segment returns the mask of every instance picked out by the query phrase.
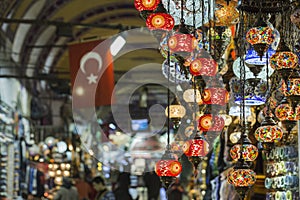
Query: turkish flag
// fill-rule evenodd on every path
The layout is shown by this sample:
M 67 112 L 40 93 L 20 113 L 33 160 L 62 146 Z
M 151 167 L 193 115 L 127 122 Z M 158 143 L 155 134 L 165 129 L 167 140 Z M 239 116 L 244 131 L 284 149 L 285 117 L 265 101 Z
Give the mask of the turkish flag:
M 111 40 L 97 40 L 81 43 L 73 44 L 69 45 L 69 58 L 72 90 L 73 104 L 73 108 L 82 108 L 99 106 L 104 105 L 110 105 L 112 101 L 112 97 L 114 86 L 113 58 L 110 52 L 110 48 Z

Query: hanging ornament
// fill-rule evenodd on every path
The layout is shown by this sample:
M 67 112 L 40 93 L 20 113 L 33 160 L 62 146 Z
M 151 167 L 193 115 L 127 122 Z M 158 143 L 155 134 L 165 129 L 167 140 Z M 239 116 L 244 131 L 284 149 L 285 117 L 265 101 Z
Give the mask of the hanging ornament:
M 204 132 L 213 131 L 217 132 L 218 131 L 222 131 L 225 125 L 224 119 L 220 116 L 209 114 L 205 114 L 201 116 L 198 121 L 198 126 L 199 130 Z
M 151 13 L 147 18 L 146 23 L 147 27 L 151 30 L 164 30 L 169 31 L 173 29 L 174 25 L 174 20 L 172 16 L 166 13 Z
M 237 4 L 238 3 L 233 1 L 231 2 L 227 1 L 226 3 L 224 0 L 216 0 L 216 9 L 215 13 L 216 21 L 215 20 L 216 26 L 231 26 L 237 24 L 239 21 L 239 12 L 236 8 Z
M 246 37 L 247 41 L 252 45 L 260 58 L 262 59 L 263 56 L 269 47 L 269 46 L 275 39 L 272 28 L 269 27 L 260 16 L 256 25 L 247 32 Z
M 169 186 L 176 178 L 181 172 L 182 170 L 182 166 L 180 162 L 176 160 L 174 156 L 170 150 L 166 150 L 165 154 L 161 157 L 163 158 L 157 162 L 156 161 L 155 170 L 156 174 L 159 176 L 165 187 L 167 189 Z
M 224 88 L 208 88 L 204 90 L 203 101 L 204 104 L 211 104 L 223 106 L 227 103 L 228 103 L 230 96 L 229 97 L 229 92 Z
M 168 108 L 169 110 L 170 114 L 169 118 L 172 120 L 175 129 L 179 129 L 178 128 L 181 122 L 181 118 L 185 116 L 186 113 L 186 109 L 180 104 L 176 96 L 175 98 L 171 105 L 167 107 L 165 111 L 165 114 L 168 118 Z
M 194 76 L 215 76 L 218 71 L 218 65 L 216 61 L 214 59 L 210 58 L 198 58 L 191 62 L 190 67 L 190 73 Z
M 184 153 L 188 158 L 191 163 L 193 164 L 194 168 L 195 172 L 196 171 L 199 164 L 208 153 L 209 151 L 209 143 L 197 133 L 196 132 L 196 136 L 192 139 L 189 140 L 185 142 L 182 148 Z

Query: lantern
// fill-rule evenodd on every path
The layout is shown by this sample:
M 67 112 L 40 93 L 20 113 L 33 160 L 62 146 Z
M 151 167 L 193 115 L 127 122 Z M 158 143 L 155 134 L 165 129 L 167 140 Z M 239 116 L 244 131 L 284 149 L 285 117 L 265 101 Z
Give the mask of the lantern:
M 230 153 L 231 158 L 236 161 L 239 159 L 240 159 L 241 153 L 243 158 L 246 161 L 252 161 L 256 160 L 256 159 L 258 155 L 258 151 L 257 147 L 251 144 L 236 144 L 231 148 Z
M 195 173 L 199 164 L 206 155 L 208 154 L 209 150 L 209 145 L 207 141 L 198 134 L 197 132 L 195 138 L 189 140 L 185 142 L 182 148 L 184 153 L 188 158 L 191 163 L 193 164 Z
M 261 124 L 262 126 L 257 128 L 254 134 L 257 141 L 262 142 L 263 145 L 265 149 L 269 150 L 271 146 L 275 141 L 279 141 L 282 137 L 283 136 L 283 132 L 281 128 L 278 126 L 277 126 L 275 122 L 271 116 L 266 116 L 264 120 Z
M 138 11 L 149 10 L 155 10 L 160 2 L 160 0 L 135 0 L 134 3 L 135 7 Z
M 195 37 L 191 34 L 184 32 L 177 32 L 169 38 L 168 43 L 169 49 L 171 53 L 175 53 L 180 55 L 185 58 L 189 56 L 192 51 L 197 47 L 197 41 Z
M 239 20 L 239 13 L 237 9 L 236 8 L 237 4 L 238 3 L 233 1 L 229 3 L 226 3 L 222 0 L 217 0 L 216 2 L 217 6 L 217 10 L 215 11 L 216 21 L 216 26 L 231 26 L 237 24 Z
M 186 109 L 181 105 L 180 104 L 177 98 L 175 96 L 175 98 L 171 105 L 168 106 L 165 111 L 165 115 L 170 118 L 173 122 L 174 124 L 174 128 L 177 129 L 179 127 L 181 118 L 185 116 L 186 112 Z M 170 117 L 169 115 L 170 113 Z
M 295 54 L 288 48 L 283 39 L 282 39 L 279 44 L 278 48 L 275 54 L 273 54 L 270 58 L 270 64 L 272 68 L 278 70 L 291 69 L 291 70 L 295 68 L 297 66 L 298 62 L 298 58 L 296 54 Z
M 255 184 L 256 180 L 256 174 L 253 170 L 242 167 L 242 168 L 237 167 L 232 170 L 228 172 L 227 180 L 229 184 L 233 185 L 240 196 L 242 200 L 243 199 L 244 199 L 248 192 L 250 187 L 251 187 Z
M 218 71 L 218 65 L 216 61 L 214 59 L 210 58 L 198 58 L 191 62 L 190 67 L 190 73 L 194 76 L 215 76 Z
M 173 29 L 174 25 L 174 20 L 172 16 L 166 13 L 151 13 L 147 18 L 146 23 L 147 27 L 151 30 L 155 30 L 159 29 L 162 30 L 166 30 L 168 31 Z
M 202 103 L 202 101 L 200 93 L 198 89 L 188 89 L 184 91 L 183 95 L 183 99 L 188 103 L 194 103 L 195 101 L 195 99 L 198 104 Z M 196 99 L 195 96 L 195 92 L 196 94 Z
M 222 128 L 223 130 L 225 124 L 224 119 L 220 116 L 209 114 L 205 114 L 201 116 L 198 121 L 198 126 L 199 130 L 206 132 L 211 131 L 222 131 Z
M 203 101 L 204 104 L 209 104 L 222 105 L 222 106 L 229 102 L 229 94 L 227 90 L 223 88 L 208 88 L 204 90 L 204 94 Z
M 155 166 L 155 170 L 156 174 L 160 177 L 161 181 L 162 181 L 167 189 L 169 186 L 181 172 L 182 170 L 182 166 L 180 162 L 175 159 L 173 154 L 172 154 L 168 149 L 164 155 L 163 155 L 162 159 L 157 162 Z
M 264 54 L 267 50 L 270 44 L 274 41 L 275 37 L 273 33 L 273 32 L 272 28 L 267 25 L 263 20 L 261 17 L 260 17 L 256 26 L 252 28 L 247 32 L 246 37 L 247 41 L 253 46 L 258 55 L 262 60 L 262 58 Z

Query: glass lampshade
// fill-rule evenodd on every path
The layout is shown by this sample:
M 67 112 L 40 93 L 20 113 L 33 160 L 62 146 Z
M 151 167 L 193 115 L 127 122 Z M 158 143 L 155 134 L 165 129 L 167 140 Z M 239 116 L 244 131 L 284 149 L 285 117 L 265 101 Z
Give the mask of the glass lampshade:
M 247 53 L 245 58 L 245 62 L 247 65 L 248 66 L 255 65 L 253 66 L 258 65 L 266 65 L 267 57 L 265 53 L 262 57 L 261 59 L 260 56 L 259 57 L 256 51 L 255 51 L 253 47 L 249 47 L 251 48 L 247 50 Z M 275 53 L 275 49 L 274 51 L 271 47 L 269 47 L 266 53 L 268 54 L 268 59 L 270 59 L 270 57 Z
M 264 143 L 272 143 L 281 139 L 283 135 L 283 133 L 282 129 L 278 126 L 276 124 L 272 118 L 267 116 L 263 122 L 262 121 L 262 126 L 257 128 L 254 134 L 257 141 Z
M 300 120 L 300 107 L 299 105 L 296 109 L 296 113 L 295 114 L 291 106 L 287 103 L 283 104 L 281 104 L 276 107 L 275 112 L 276 117 L 281 121 L 288 120 Z
M 204 90 L 204 92 L 203 103 L 206 104 L 223 105 L 225 105 L 229 100 L 229 93 L 226 89 L 222 88 L 208 88 Z
M 228 3 L 222 0 L 217 0 L 216 3 L 216 9 L 215 13 L 216 21 L 216 26 L 231 26 L 237 24 L 239 21 L 239 11 L 236 9 L 237 3 L 238 2 L 232 1 Z
M 197 41 L 195 37 L 192 34 L 184 33 L 177 32 L 169 38 L 168 43 L 169 48 L 171 53 L 175 53 L 181 55 L 181 54 L 185 55 L 182 57 L 186 57 L 185 53 L 191 53 L 197 46 Z
M 176 104 L 174 105 L 170 105 L 169 108 L 170 115 L 169 118 L 180 118 L 184 117 L 186 113 L 186 109 L 181 105 L 180 104 Z M 168 106 L 165 111 L 166 116 L 168 117 Z
M 267 25 L 263 20 L 262 18 L 259 18 L 258 23 L 252 28 L 247 32 L 246 37 L 247 41 L 253 46 L 255 50 L 258 54 L 258 56 L 262 57 L 267 50 L 269 46 L 275 39 L 272 28 Z
M 194 76 L 215 76 L 218 71 L 218 65 L 216 61 L 214 59 L 210 58 L 198 58 L 191 62 L 190 67 L 190 73 Z
M 182 166 L 180 162 L 176 160 L 160 160 L 156 163 L 155 167 L 155 171 L 157 175 L 161 177 L 162 176 L 169 176 L 174 177 L 178 176 L 181 172 L 182 170 Z
M 198 89 L 194 90 L 195 89 L 188 89 L 184 91 L 183 95 L 183 99 L 188 103 L 194 103 L 195 101 L 195 92 L 196 94 L 196 101 L 198 104 L 203 102 L 202 101 L 200 93 Z
M 201 116 L 200 117 L 198 121 L 198 127 L 200 131 L 208 132 L 209 131 L 220 131 L 224 128 L 225 124 L 224 119 L 220 116 L 209 114 L 205 114 Z
M 240 145 L 242 144 L 236 144 L 231 148 L 230 153 L 231 158 L 236 161 L 240 158 L 241 154 L 241 148 L 242 150 L 242 156 L 245 161 L 252 161 L 256 160 L 256 159 L 258 155 L 258 151 L 257 147 L 251 144 L 246 144 Z
M 229 183 L 235 187 L 250 187 L 254 185 L 256 181 L 256 174 L 253 170 L 249 169 L 233 169 L 233 170 L 229 172 L 227 177 L 228 183 Z
M 194 156 L 201 157 L 205 157 L 209 151 L 209 146 L 208 142 L 203 139 L 198 139 L 194 138 L 196 139 L 192 139 L 185 142 L 182 148 L 185 155 L 189 157 Z
M 146 23 L 147 27 L 151 30 L 166 30 L 168 31 L 173 29 L 174 25 L 174 20 L 172 16 L 166 13 L 151 13 L 147 18 Z
M 277 70 L 288 69 L 293 69 L 297 66 L 298 62 L 298 56 L 292 52 L 291 51 L 287 46 L 284 41 L 285 40 L 281 40 L 279 44 L 278 48 L 275 54 L 273 54 L 270 58 L 270 64 L 272 68 Z
M 135 7 L 138 11 L 149 10 L 155 10 L 160 2 L 160 0 L 135 0 L 134 3 Z

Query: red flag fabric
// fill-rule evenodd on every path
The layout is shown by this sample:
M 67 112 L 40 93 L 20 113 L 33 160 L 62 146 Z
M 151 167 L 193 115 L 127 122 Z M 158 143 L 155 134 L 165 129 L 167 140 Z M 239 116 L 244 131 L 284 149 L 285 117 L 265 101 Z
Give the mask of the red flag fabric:
M 113 62 L 113 58 L 110 52 L 110 42 L 99 40 L 82 43 L 73 44 L 69 45 L 69 56 L 70 70 L 72 89 L 73 104 L 73 108 L 81 108 L 105 105 L 110 105 L 112 101 L 112 96 L 114 85 Z

